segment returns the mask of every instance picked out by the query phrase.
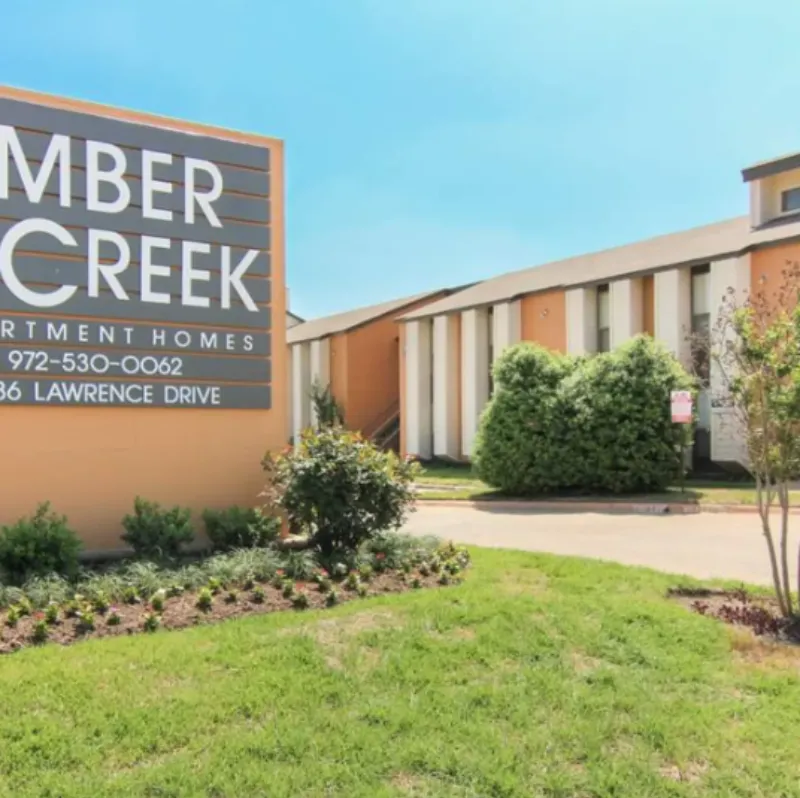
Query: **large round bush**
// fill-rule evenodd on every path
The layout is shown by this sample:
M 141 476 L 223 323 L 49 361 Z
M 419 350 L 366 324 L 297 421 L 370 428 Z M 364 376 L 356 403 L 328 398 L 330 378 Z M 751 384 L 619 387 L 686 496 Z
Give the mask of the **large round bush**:
M 612 352 L 577 359 L 553 353 L 532 344 L 519 344 L 502 355 L 495 370 L 497 390 L 482 417 L 473 461 L 481 479 L 507 493 L 530 495 L 559 491 L 630 493 L 663 490 L 677 478 L 682 467 L 679 446 L 682 437 L 688 438 L 689 430 L 671 422 L 670 391 L 692 389 L 693 381 L 670 353 L 648 336 L 638 336 Z
M 335 426 L 305 431 L 297 445 L 278 456 L 267 454 L 262 464 L 269 478 L 264 494 L 269 500 L 269 511 L 279 509 L 285 514 L 291 528 L 306 534 L 308 545 L 326 555 L 353 552 L 363 543 L 382 532 L 400 527 L 414 504 L 413 482 L 418 468 L 415 463 L 398 458 L 392 451 L 384 452 L 359 435 Z

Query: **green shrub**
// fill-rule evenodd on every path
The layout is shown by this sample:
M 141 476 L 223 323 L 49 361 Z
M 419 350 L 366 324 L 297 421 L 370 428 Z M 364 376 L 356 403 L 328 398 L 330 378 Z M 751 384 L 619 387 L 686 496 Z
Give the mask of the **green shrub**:
M 369 441 L 337 427 L 306 431 L 295 448 L 277 456 L 267 455 L 262 463 L 268 476 L 267 495 L 274 496 L 287 515 L 291 528 L 308 532 L 311 546 L 327 556 L 337 551 L 353 552 L 365 541 L 384 531 L 401 526 L 414 502 L 413 483 L 418 471 L 416 464 L 398 458 L 394 453 L 381 451 Z
M 236 506 L 221 510 L 204 510 L 203 517 L 206 533 L 215 550 L 222 551 L 263 547 L 274 541 L 279 534 L 281 523 L 279 518 L 267 516 L 259 508 L 246 508 Z
M 0 528 L 0 568 L 7 583 L 19 586 L 32 577 L 43 577 L 53 574 L 72 577 L 78 570 L 78 558 L 82 545 L 77 535 L 68 525 L 66 517 L 51 512 L 49 502 L 41 503 L 32 517 L 22 519 L 10 526 Z
M 648 336 L 638 336 L 612 352 L 581 358 L 563 356 L 526 342 L 509 349 L 500 357 L 494 372 L 496 391 L 482 416 L 472 459 L 479 478 L 509 495 L 536 495 L 559 491 L 629 493 L 662 491 L 676 480 L 682 467 L 679 444 L 690 440 L 691 431 L 670 421 L 670 391 L 693 389 L 693 381 L 670 353 Z
M 42 644 L 46 642 L 49 636 L 49 629 L 45 619 L 37 619 L 34 623 L 31 637 L 33 642 L 37 644 Z
M 176 506 L 165 510 L 157 502 L 149 502 L 137 496 L 134 505 L 134 513 L 126 515 L 122 522 L 125 531 L 121 537 L 134 551 L 138 558 L 156 560 L 175 557 L 179 554 L 181 546 L 192 542 L 194 535 L 191 523 L 191 515 L 188 509 Z

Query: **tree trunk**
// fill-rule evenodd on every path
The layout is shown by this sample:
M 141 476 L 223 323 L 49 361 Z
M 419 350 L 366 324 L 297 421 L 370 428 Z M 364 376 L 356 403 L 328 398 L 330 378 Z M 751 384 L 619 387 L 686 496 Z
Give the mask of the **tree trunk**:
M 763 533 L 767 544 L 770 560 L 773 584 L 781 613 L 784 617 L 788 617 L 788 610 L 784 596 L 776 551 L 769 521 L 769 512 L 772 501 L 771 487 L 765 484 L 757 472 L 756 477 L 756 484 L 758 509 L 761 520 Z M 766 490 L 766 502 L 764 494 Z
M 786 604 L 786 611 L 788 616 L 793 615 L 793 605 L 789 565 L 788 537 L 789 525 L 789 496 L 788 485 L 786 481 L 782 480 L 778 486 L 778 494 L 781 510 L 781 567 L 784 593 Z

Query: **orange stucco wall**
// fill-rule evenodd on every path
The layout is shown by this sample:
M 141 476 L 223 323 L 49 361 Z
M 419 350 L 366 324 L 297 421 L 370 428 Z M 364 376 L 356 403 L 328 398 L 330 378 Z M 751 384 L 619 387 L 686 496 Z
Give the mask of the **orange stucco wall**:
M 347 372 L 347 398 L 345 410 L 346 423 L 349 428 L 362 431 L 366 436 L 375 433 L 378 425 L 387 419 L 399 401 L 399 327 L 392 316 L 374 321 L 347 334 L 348 367 Z
M 786 280 L 783 272 L 800 266 L 800 243 L 787 244 L 759 249 L 751 253 L 751 295 L 755 297 L 760 294 L 768 299 L 772 303 L 776 303 Z
M 535 342 L 555 351 L 566 352 L 566 300 L 564 291 L 555 291 L 525 296 L 521 302 L 521 340 Z
M 348 340 L 346 334 L 338 334 L 331 337 L 329 342 L 330 364 L 330 382 L 332 394 L 346 413 L 348 402 Z
M 268 410 L 55 407 L 37 406 L 24 407 L 0 406 L 3 456 L 0 461 L 0 523 L 6 524 L 33 512 L 39 502 L 50 499 L 56 511 L 66 514 L 89 550 L 120 549 L 120 519 L 131 510 L 136 494 L 162 503 L 189 506 L 197 513 L 206 507 L 255 504 L 263 482 L 259 463 L 265 451 L 285 446 L 287 392 L 283 383 L 286 373 L 286 319 L 284 277 L 284 182 L 283 143 L 274 139 L 223 131 L 226 138 L 268 146 L 271 154 L 272 408 Z M 0 89 L 0 96 L 126 120 L 160 124 L 187 131 L 219 135 L 221 130 L 212 127 L 12 89 Z
M 642 281 L 643 305 L 643 331 L 651 336 L 655 336 L 655 301 L 654 276 L 645 276 Z

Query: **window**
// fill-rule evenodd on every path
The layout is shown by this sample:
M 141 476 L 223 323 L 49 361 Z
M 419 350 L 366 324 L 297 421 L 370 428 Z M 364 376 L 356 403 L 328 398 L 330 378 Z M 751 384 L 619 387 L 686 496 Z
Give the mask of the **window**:
M 789 189 L 781 192 L 781 213 L 788 213 L 800 211 L 800 187 Z
M 691 307 L 692 311 L 691 328 L 693 367 L 704 388 L 708 386 L 710 377 L 709 358 L 710 334 L 710 265 L 694 267 L 691 273 Z
M 609 285 L 605 284 L 597 287 L 597 352 L 606 352 L 610 351 L 610 296 Z

